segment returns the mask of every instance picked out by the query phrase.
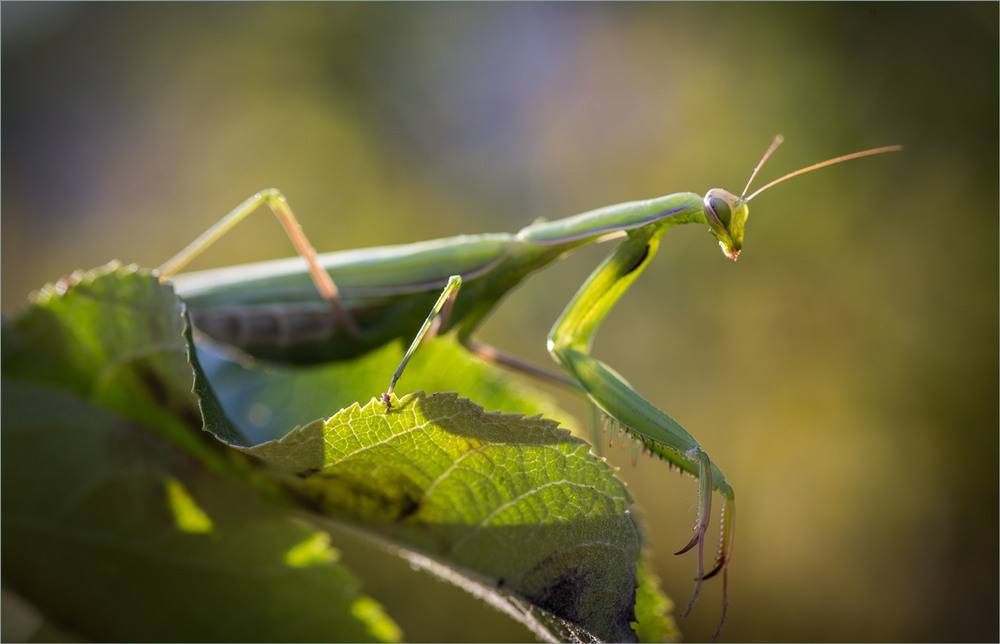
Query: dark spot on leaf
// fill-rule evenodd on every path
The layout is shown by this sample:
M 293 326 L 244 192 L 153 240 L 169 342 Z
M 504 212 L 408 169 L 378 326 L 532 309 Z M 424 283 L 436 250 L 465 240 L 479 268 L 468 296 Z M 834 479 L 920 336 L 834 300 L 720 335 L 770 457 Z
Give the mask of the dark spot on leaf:
M 557 615 L 574 622 L 579 621 L 580 617 L 577 612 L 579 600 L 584 596 L 589 581 L 588 576 L 577 568 L 565 568 L 559 577 L 543 589 L 542 593 L 533 599 L 533 603 Z
M 179 396 L 170 389 L 168 384 L 150 364 L 147 360 L 134 360 L 128 366 L 156 404 L 172 415 L 178 418 L 187 426 L 197 429 L 203 428 L 201 416 L 196 407 L 193 397 L 186 393 Z
M 580 559 L 574 564 L 564 552 L 542 560 L 531 569 L 519 583 L 533 585 L 537 590 L 526 594 L 532 603 L 562 618 L 574 623 L 587 623 L 593 616 L 595 590 L 600 593 L 604 580 L 600 578 L 601 572 L 585 559 Z M 613 641 L 635 641 L 635 634 L 630 624 L 635 618 L 634 607 L 637 582 L 634 577 L 630 593 L 604 594 L 602 601 L 609 612 L 610 623 L 605 625 L 610 629 L 603 635 Z
M 187 426 L 200 429 L 204 426 L 200 415 L 197 411 L 187 407 L 176 408 L 176 413 Z
M 162 406 L 166 405 L 168 398 L 167 388 L 164 382 L 152 368 L 144 362 L 140 361 L 132 362 L 133 371 L 142 383 L 147 391 L 158 405 Z
M 265 460 L 258 456 L 254 454 L 246 452 L 243 452 L 244 457 L 246 458 L 249 463 L 255 467 L 262 468 L 266 468 L 267 464 Z
M 401 522 L 419 512 L 424 492 L 419 485 L 404 475 L 396 473 L 374 477 L 371 472 L 357 473 L 347 471 L 325 472 L 303 477 L 302 486 L 297 490 L 318 511 L 329 514 L 346 516 L 363 521 L 388 522 Z

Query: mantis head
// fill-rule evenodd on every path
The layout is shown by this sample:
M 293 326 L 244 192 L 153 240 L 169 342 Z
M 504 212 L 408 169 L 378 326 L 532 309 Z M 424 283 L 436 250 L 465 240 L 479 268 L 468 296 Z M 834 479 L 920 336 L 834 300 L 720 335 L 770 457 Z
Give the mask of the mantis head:
M 716 188 L 709 191 L 704 198 L 703 202 L 705 213 L 709 223 L 711 234 L 718 240 L 724 254 L 734 261 L 738 258 L 743 242 L 744 226 L 749 214 L 747 200 L 742 197 L 737 197 L 725 190 Z
M 746 194 L 754 178 L 767 159 L 783 141 L 783 137 L 778 134 L 755 168 L 741 195 L 737 197 L 725 190 L 716 188 L 708 191 L 703 201 L 705 215 L 710 227 L 710 232 L 718 241 L 725 255 L 735 261 L 738 257 L 742 249 L 745 222 L 749 215 L 748 202 L 756 196 L 771 187 L 789 178 L 826 166 L 861 157 L 901 150 L 903 146 L 888 146 L 849 154 L 812 165 L 788 174 L 769 183 L 747 197 Z

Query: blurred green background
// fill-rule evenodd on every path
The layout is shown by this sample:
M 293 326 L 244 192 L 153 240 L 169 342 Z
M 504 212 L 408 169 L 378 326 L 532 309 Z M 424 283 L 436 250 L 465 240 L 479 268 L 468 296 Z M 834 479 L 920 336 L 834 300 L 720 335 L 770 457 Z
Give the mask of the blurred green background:
M 4 315 L 15 313 L 29 292 L 78 268 L 91 268 L 114 258 L 155 267 L 254 191 L 282 188 L 318 249 L 337 250 L 479 232 L 514 231 L 538 217 L 556 218 L 620 201 L 719 187 L 738 192 L 775 133 L 787 138 L 757 183 L 831 156 L 882 145 L 904 144 L 905 152 L 852 162 L 793 180 L 755 199 L 740 262 L 730 263 L 700 226 L 671 231 L 655 263 L 612 314 L 594 350 L 693 433 L 734 484 L 739 507 L 726 640 L 820 641 L 995 640 L 998 631 L 998 4 L 796 4 L 78 4 L 5 2 L 2 6 L 2 299 Z M 688 541 L 697 485 L 644 458 L 636 468 L 616 444 L 608 457 L 621 468 L 648 525 L 657 570 L 674 599 L 683 604 L 692 589 L 694 559 L 669 554 Z M 527 281 L 483 328 L 479 338 L 546 366 L 545 333 L 609 245 L 583 251 Z M 198 268 L 288 256 L 291 248 L 275 223 L 262 213 L 207 253 Z M 680 626 L 691 641 L 712 635 L 721 591 L 716 581 Z M 454 639 L 482 638 L 483 618 L 470 602 L 423 619 L 454 622 Z M 410 638 L 420 639 L 422 625 L 400 619 Z M 584 417 L 584 406 L 569 396 L 564 403 Z

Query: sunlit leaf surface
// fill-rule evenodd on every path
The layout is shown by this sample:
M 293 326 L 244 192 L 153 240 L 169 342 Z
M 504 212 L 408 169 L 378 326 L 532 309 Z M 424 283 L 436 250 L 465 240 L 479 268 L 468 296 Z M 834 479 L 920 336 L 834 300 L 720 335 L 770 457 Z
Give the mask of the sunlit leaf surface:
M 525 601 L 607 641 L 631 640 L 639 536 L 628 510 L 632 500 L 609 466 L 591 453 L 587 444 L 543 418 L 484 412 L 481 407 L 453 394 L 419 395 L 405 397 L 387 414 L 380 402 L 352 406 L 327 421 L 313 423 L 283 438 L 247 450 L 274 468 L 292 475 L 287 482 L 308 505 L 331 517 L 352 522 L 394 548 L 413 552 L 415 563 L 425 557 L 466 579 L 458 583 L 478 586 L 496 604 Z

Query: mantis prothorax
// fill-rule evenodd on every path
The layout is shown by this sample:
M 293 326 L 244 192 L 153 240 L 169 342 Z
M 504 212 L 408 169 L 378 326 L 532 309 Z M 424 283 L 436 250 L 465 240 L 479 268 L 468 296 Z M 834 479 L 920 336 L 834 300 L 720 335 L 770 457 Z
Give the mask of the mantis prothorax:
M 674 224 L 691 223 L 706 224 L 728 258 L 736 260 L 742 249 L 748 202 L 767 189 L 791 177 L 843 161 L 901 149 L 895 145 L 845 155 L 795 171 L 746 196 L 753 178 L 783 139 L 779 135 L 761 159 L 740 196 L 712 188 L 704 197 L 688 192 L 610 206 L 555 221 L 536 222 L 513 234 L 478 234 L 418 243 L 316 255 L 301 231 L 283 195 L 273 189 L 255 194 L 159 269 L 168 278 L 264 202 L 276 213 L 305 262 L 296 258 L 191 273 L 173 278 L 178 294 L 186 301 L 193 324 L 203 333 L 258 358 L 300 364 L 342 360 L 359 356 L 397 338 L 413 341 L 382 400 L 386 403 L 408 360 L 434 320 L 438 320 L 437 332 L 456 330 L 459 340 L 478 355 L 535 375 L 552 378 L 580 389 L 613 424 L 628 431 L 639 445 L 699 479 L 698 508 L 693 537 L 677 554 L 698 548 L 696 587 L 683 615 L 688 613 L 698 597 L 702 581 L 723 572 L 723 607 L 718 629 L 722 629 L 728 605 L 727 585 L 734 535 L 734 492 L 718 468 L 687 430 L 638 394 L 621 375 L 589 354 L 596 332 L 615 303 L 652 260 L 666 231 Z M 625 237 L 621 243 L 587 279 L 548 334 L 548 351 L 568 376 L 556 376 L 473 341 L 471 335 L 503 297 L 524 278 L 576 248 L 611 237 Z M 705 537 L 711 514 L 713 488 L 723 496 L 721 536 L 714 567 L 706 574 L 703 563 Z

